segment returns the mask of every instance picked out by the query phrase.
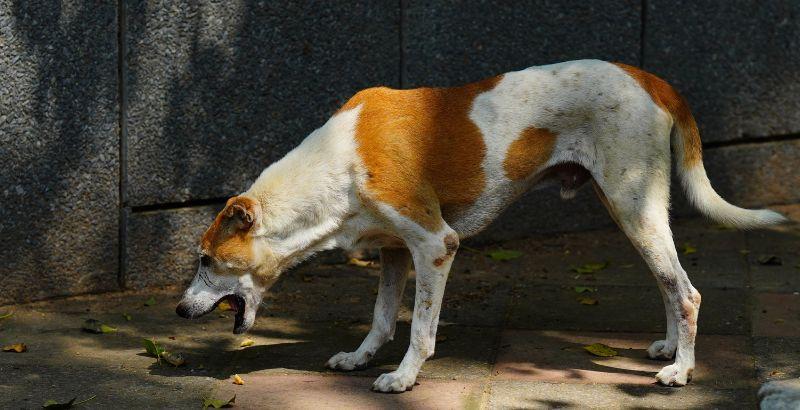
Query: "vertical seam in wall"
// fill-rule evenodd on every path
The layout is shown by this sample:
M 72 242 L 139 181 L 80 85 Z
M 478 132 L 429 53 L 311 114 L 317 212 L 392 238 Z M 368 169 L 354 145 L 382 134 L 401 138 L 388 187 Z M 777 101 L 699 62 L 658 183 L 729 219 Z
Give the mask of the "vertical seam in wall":
M 400 89 L 404 88 L 405 82 L 405 77 L 404 34 L 405 12 L 406 0 L 398 0 L 399 11 L 398 42 L 399 49 L 398 86 Z
M 126 286 L 127 248 L 127 197 L 126 193 L 127 181 L 127 99 L 125 63 L 126 53 L 125 40 L 126 28 L 126 12 L 124 0 L 118 0 L 117 5 L 117 87 L 119 113 L 118 122 L 119 138 L 119 210 L 118 270 L 118 284 L 123 290 Z
M 641 11 L 640 15 L 641 19 L 640 24 L 640 43 L 639 62 L 639 66 L 643 68 L 645 67 L 645 42 L 646 38 L 645 34 L 647 13 L 647 0 L 641 0 Z

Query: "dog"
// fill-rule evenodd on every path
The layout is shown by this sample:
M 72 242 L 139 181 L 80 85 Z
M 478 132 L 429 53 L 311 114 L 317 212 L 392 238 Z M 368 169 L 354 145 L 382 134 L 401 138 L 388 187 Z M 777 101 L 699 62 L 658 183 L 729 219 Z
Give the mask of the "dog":
M 401 392 L 411 389 L 424 362 L 433 355 L 445 283 L 460 240 L 478 234 L 509 204 L 530 188 L 560 183 L 562 197 L 571 198 L 579 187 L 590 181 L 607 210 L 646 261 L 661 290 L 667 314 L 666 338 L 653 342 L 647 351 L 650 358 L 675 361 L 656 374 L 657 381 L 668 386 L 683 386 L 690 380 L 695 363 L 694 348 L 701 297 L 679 262 L 668 219 L 671 168 L 673 155 L 678 175 L 691 203 L 710 219 L 733 227 L 754 228 L 785 221 L 781 214 L 768 210 L 746 210 L 727 203 L 712 189 L 703 166 L 700 132 L 686 102 L 674 88 L 657 76 L 625 64 L 593 60 L 582 60 L 528 68 L 458 87 L 409 89 L 369 88 L 356 93 L 330 119 L 284 157 L 266 168 L 247 191 L 230 199 L 201 239 L 198 271 L 175 310 L 181 317 L 192 318 L 208 313 L 224 299 L 236 310 L 234 333 L 246 332 L 253 324 L 264 293 L 284 271 L 317 252 L 329 249 L 379 248 L 382 271 L 371 330 L 356 351 L 336 353 L 327 363 L 328 368 L 345 371 L 365 367 L 379 348 L 393 338 L 398 311 L 409 270 L 416 270 L 416 291 L 409 347 L 397 370 L 379 376 L 371 388 L 381 392 Z

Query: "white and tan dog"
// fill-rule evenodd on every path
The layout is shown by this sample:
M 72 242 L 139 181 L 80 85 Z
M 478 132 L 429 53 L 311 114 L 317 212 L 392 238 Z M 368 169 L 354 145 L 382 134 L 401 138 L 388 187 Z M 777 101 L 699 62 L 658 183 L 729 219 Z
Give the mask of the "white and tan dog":
M 326 363 L 331 369 L 350 370 L 365 366 L 384 343 L 393 338 L 399 305 L 409 270 L 416 269 L 416 293 L 409 348 L 397 371 L 381 375 L 373 384 L 374 391 L 395 392 L 410 390 L 424 361 L 434 354 L 435 337 L 445 285 L 460 239 L 477 234 L 524 191 L 548 181 L 560 183 L 563 197 L 571 197 L 579 186 L 591 179 L 600 199 L 649 265 L 662 293 L 668 321 L 666 339 L 653 342 L 647 352 L 652 359 L 676 359 L 655 376 L 660 383 L 673 386 L 686 385 L 694 367 L 694 346 L 701 298 L 679 262 L 668 221 L 671 147 L 680 179 L 693 205 L 713 220 L 740 228 L 753 228 L 785 220 L 781 215 L 769 210 L 745 210 L 727 203 L 711 187 L 702 163 L 701 144 L 696 124 L 683 98 L 663 80 L 634 67 L 594 60 L 582 60 L 526 69 L 459 87 L 398 90 L 380 87 L 360 91 L 298 147 L 267 168 L 247 191 L 231 199 L 202 238 L 199 271 L 176 309 L 182 317 L 196 317 L 212 310 L 224 298 L 237 309 L 235 334 L 251 328 L 263 293 L 287 269 L 323 249 L 381 247 L 382 273 L 371 332 L 354 352 L 336 354 Z

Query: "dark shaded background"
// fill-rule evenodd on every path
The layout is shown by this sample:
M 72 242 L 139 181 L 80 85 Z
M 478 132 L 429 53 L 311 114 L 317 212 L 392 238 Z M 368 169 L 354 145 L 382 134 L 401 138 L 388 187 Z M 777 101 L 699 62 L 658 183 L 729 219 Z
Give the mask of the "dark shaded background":
M 515 69 L 572 59 L 597 58 L 642 66 L 670 81 L 687 96 L 696 114 L 706 146 L 706 166 L 717 191 L 738 205 L 753 206 L 796 203 L 800 198 L 800 40 L 800 2 L 636 0 L 568 1 L 452 1 L 299 2 L 281 1 L 117 2 L 43 2 L 0 0 L 0 262 L 0 304 L 70 294 L 175 283 L 191 278 L 197 238 L 227 197 L 245 190 L 265 166 L 289 151 L 359 89 L 378 84 L 400 87 L 459 84 Z M 528 194 L 477 240 L 488 241 L 518 237 L 532 233 L 595 228 L 611 223 L 589 189 L 570 202 L 562 202 L 552 190 Z M 676 214 L 690 212 L 678 198 Z

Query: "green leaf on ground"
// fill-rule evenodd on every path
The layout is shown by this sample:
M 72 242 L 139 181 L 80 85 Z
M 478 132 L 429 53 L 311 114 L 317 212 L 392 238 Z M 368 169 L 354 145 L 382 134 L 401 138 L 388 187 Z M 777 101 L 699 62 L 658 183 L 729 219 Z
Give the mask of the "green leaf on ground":
M 697 248 L 696 248 L 691 244 L 687 242 L 682 245 L 681 250 L 684 255 L 686 255 L 693 254 L 697 252 Z
M 152 296 L 151 296 L 144 302 L 144 306 L 152 306 L 156 304 L 156 301 L 154 297 Z
M 597 290 L 597 288 L 582 286 L 575 286 L 574 289 L 576 293 L 592 292 L 596 292 Z
M 48 409 L 68 409 L 78 405 L 86 403 L 94 399 L 97 395 L 94 395 L 80 402 L 75 402 L 77 397 L 72 398 L 69 402 L 64 403 L 60 403 L 52 399 L 48 400 L 44 403 L 42 407 Z
M 726 231 L 735 230 L 737 229 L 733 226 L 724 224 L 715 224 L 710 227 L 713 229 Z
M 90 333 L 102 334 L 111 333 L 117 332 L 117 329 L 102 323 L 100 321 L 93 319 L 86 319 L 81 329 Z
M 583 347 L 585 350 L 593 355 L 601 357 L 612 357 L 617 355 L 618 353 L 617 351 L 606 345 L 601 343 L 594 343 Z
M 575 272 L 581 274 L 590 274 L 608 268 L 610 264 L 609 260 L 601 263 L 589 263 L 579 266 L 571 266 L 570 269 Z
M 2 315 L 0 315 L 0 320 L 10 318 L 12 315 L 13 317 L 14 312 L 10 312 Z
M 497 250 L 490 251 L 486 254 L 493 260 L 498 261 L 505 261 L 512 260 L 518 258 L 523 255 L 523 252 L 514 250 L 499 249 Z
M 758 258 L 757 262 L 762 265 L 773 266 L 781 266 L 782 264 L 782 259 L 779 257 L 775 255 L 765 255 Z
M 240 343 L 240 347 L 246 347 L 253 346 L 255 343 L 255 341 L 251 339 L 247 338 Z
M 217 409 L 229 407 L 232 407 L 235 401 L 236 396 L 234 395 L 231 399 L 227 400 L 223 400 L 212 398 L 203 398 L 203 410 L 205 410 L 210 407 Z
M 165 351 L 165 349 L 161 346 L 153 339 L 142 339 L 143 345 L 148 354 L 160 360 L 160 359 Z
M 132 319 L 131 315 L 127 314 L 128 313 L 123 313 L 122 316 L 126 321 L 131 321 Z

